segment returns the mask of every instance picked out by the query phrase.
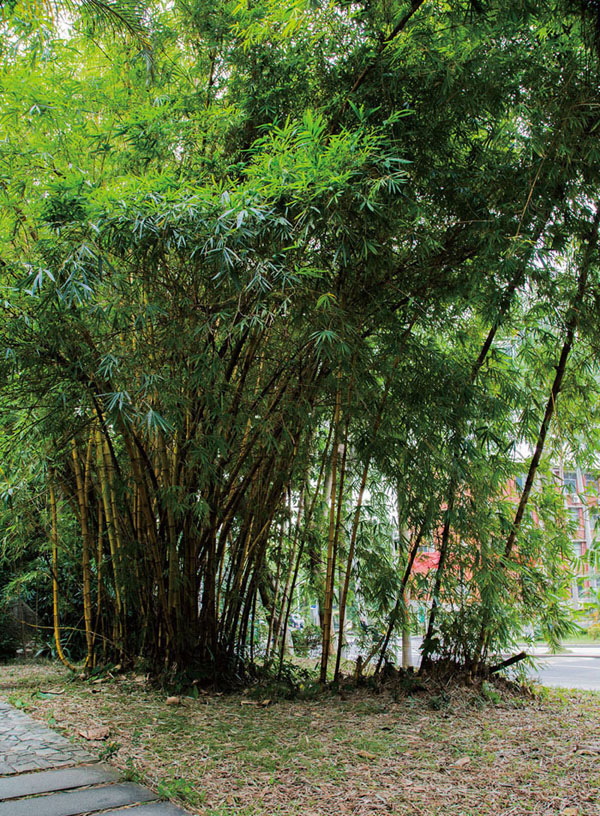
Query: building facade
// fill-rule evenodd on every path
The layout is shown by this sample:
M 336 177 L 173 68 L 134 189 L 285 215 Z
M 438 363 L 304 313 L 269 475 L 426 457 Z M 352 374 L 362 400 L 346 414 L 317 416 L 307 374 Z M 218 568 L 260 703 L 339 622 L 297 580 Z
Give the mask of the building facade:
M 597 525 L 599 512 L 598 499 L 598 473 L 567 466 L 559 466 L 551 470 L 563 494 L 566 508 L 572 528 L 571 537 L 573 552 L 578 568 L 578 575 L 572 580 L 571 595 L 574 606 L 580 608 L 592 590 L 597 592 L 600 587 L 600 574 L 586 561 L 586 556 L 593 547 L 600 530 L 600 525 Z

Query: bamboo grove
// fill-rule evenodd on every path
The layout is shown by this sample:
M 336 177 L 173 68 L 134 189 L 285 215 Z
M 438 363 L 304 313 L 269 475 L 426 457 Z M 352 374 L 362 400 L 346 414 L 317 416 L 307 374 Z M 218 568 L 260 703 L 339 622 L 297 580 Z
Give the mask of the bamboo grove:
M 406 623 L 408 595 L 426 603 L 424 670 L 440 659 L 477 671 L 520 637 L 527 622 L 554 640 L 569 627 L 563 600 L 572 574 L 562 499 L 546 474 L 553 455 L 591 456 L 596 443 L 598 380 L 598 236 L 600 189 L 598 21 L 595 3 L 414 0 L 410 2 L 218 2 L 161 5 L 10 8 L 2 23 L 0 186 L 2 551 L 5 594 L 41 584 L 53 602 L 46 620 L 62 660 L 61 635 L 76 630 L 85 665 L 144 662 L 155 670 L 188 670 L 210 680 L 243 675 L 256 661 L 284 659 L 295 596 L 319 602 L 322 682 L 342 671 L 345 624 L 360 614 L 374 625 L 363 660 L 381 669 L 392 638 Z M 414 564 L 423 542 L 432 542 L 440 557 L 428 575 L 415 575 Z

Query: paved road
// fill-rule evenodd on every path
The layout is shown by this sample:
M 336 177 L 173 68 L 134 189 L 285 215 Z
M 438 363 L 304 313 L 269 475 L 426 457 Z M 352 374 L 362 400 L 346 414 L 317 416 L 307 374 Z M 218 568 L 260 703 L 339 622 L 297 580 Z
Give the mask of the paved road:
M 555 687 L 576 688 L 600 691 L 600 646 L 572 644 L 566 647 L 567 652 L 559 655 L 550 655 L 545 647 L 538 646 L 533 648 L 525 646 L 521 647 L 536 656 L 536 667 L 530 670 L 530 676 L 544 685 Z M 412 637 L 412 659 L 417 663 L 420 658 L 421 639 L 417 637 Z M 398 654 L 398 661 L 402 656 Z
M 557 656 L 540 658 L 540 663 L 537 671 L 532 670 L 531 675 L 544 685 L 558 687 L 576 688 L 600 691 L 600 656 L 561 655 Z

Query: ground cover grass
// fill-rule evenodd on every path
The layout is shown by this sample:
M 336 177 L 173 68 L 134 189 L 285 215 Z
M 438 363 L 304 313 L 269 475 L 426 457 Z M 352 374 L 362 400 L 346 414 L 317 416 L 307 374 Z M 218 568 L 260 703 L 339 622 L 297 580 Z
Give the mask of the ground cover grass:
M 386 687 L 378 695 L 369 689 L 307 700 L 274 700 L 264 707 L 260 696 L 203 694 L 168 706 L 165 692 L 146 683 L 142 677 L 118 676 L 94 683 L 75 678 L 60 666 L 23 664 L 0 667 L 0 696 L 87 746 L 121 769 L 126 778 L 140 780 L 203 816 L 367 816 L 371 814 L 446 816 L 521 816 L 525 814 L 596 816 L 600 813 L 600 735 L 600 694 L 545 689 L 529 696 L 491 687 L 410 689 L 397 684 Z M 85 742 L 77 733 L 101 725 L 109 727 L 109 736 L 102 742 Z
M 549 648 L 547 642 L 540 640 L 535 642 L 536 647 L 541 647 L 553 654 L 567 654 L 579 651 L 586 655 L 586 650 L 590 647 L 600 648 L 600 639 L 596 639 L 586 634 L 580 635 L 572 636 L 567 640 L 563 641 L 557 648 Z
M 595 638 L 586 632 L 572 635 L 561 645 L 566 648 L 578 645 L 587 645 L 600 646 L 600 638 Z M 541 644 L 543 641 L 540 641 Z

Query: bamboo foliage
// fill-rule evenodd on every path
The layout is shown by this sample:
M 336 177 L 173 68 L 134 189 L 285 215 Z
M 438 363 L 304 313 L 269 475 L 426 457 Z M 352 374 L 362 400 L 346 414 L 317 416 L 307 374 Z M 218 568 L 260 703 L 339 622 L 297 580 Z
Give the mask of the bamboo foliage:
M 59 616 L 79 610 L 80 654 L 89 670 L 102 660 L 129 666 L 141 660 L 157 672 L 195 672 L 207 680 L 245 677 L 262 656 L 283 675 L 296 613 L 318 608 L 321 683 L 330 682 L 336 618 L 339 624 L 334 679 L 344 675 L 343 640 L 350 630 L 363 670 L 372 660 L 380 671 L 411 605 L 427 612 L 425 668 L 445 656 L 476 667 L 511 639 L 528 616 L 568 625 L 544 598 L 566 592 L 558 566 L 566 539 L 542 540 L 530 510 L 554 525 L 558 506 L 538 498 L 545 457 L 561 446 L 551 424 L 560 391 L 561 424 L 592 447 L 597 429 L 578 420 L 597 397 L 596 249 L 576 264 L 589 231 L 600 172 L 597 150 L 598 67 L 586 44 L 587 12 L 534 2 L 507 11 L 498 1 L 466 16 L 459 4 L 304 4 L 291 28 L 283 4 L 230 5 L 204 2 L 146 9 L 152 58 L 143 70 L 131 56 L 131 40 L 97 33 L 102 53 L 75 21 L 68 43 L 49 27 L 4 54 L 1 171 L 1 440 L 9 474 L 3 494 L 20 512 L 0 516 L 10 552 L 20 554 L 36 521 L 23 496 L 48 497 L 52 571 L 36 532 L 38 571 L 52 582 L 52 621 L 61 658 Z M 522 471 L 519 449 L 535 451 L 523 495 L 512 505 L 505 487 Z M 423 575 L 419 549 L 425 541 L 437 548 L 438 563 Z M 520 591 L 530 564 L 543 591 Z M 411 543 L 399 554 L 393 547 L 394 530 L 404 530 Z M 502 593 L 493 590 L 494 564 L 512 562 L 500 571 Z

